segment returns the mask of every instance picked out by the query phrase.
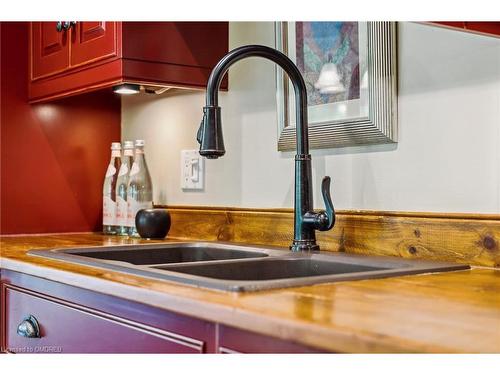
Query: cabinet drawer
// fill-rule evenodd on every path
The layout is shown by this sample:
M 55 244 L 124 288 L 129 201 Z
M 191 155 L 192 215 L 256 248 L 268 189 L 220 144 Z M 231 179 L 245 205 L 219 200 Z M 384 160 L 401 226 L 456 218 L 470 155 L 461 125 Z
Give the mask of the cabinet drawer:
M 7 284 L 4 288 L 5 306 L 5 344 L 8 351 L 16 353 L 35 353 L 40 352 L 47 353 L 51 352 L 62 353 L 202 353 L 205 345 L 202 341 L 132 321 L 89 308 Z M 40 338 L 29 338 L 21 336 L 17 332 L 19 324 L 29 315 L 36 318 L 40 331 Z

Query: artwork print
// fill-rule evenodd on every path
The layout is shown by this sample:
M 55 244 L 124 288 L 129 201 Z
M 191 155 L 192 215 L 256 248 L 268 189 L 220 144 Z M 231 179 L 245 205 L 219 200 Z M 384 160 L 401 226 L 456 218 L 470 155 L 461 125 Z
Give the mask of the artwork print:
M 276 48 L 290 58 L 297 66 L 304 79 L 307 91 L 307 114 L 310 148 L 327 148 L 397 143 L 397 24 L 393 22 L 333 22 L 275 22 Z M 276 93 L 278 133 L 278 151 L 294 150 L 296 146 L 296 122 L 295 91 L 290 85 L 288 77 L 280 70 L 276 68 Z
M 346 101 L 360 98 L 360 64 L 358 34 L 358 22 L 295 22 L 296 40 L 296 59 L 297 65 L 304 78 L 307 88 L 309 106 L 314 106 Z M 340 81 L 345 90 L 335 94 L 322 93 L 315 87 L 322 69 L 327 63 L 335 63 Z

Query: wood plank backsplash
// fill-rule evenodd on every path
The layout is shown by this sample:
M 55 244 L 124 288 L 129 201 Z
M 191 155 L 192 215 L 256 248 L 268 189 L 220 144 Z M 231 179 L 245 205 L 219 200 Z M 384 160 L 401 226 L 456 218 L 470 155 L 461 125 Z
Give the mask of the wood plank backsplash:
M 338 211 L 334 229 L 327 232 L 317 232 L 317 238 L 322 250 L 352 253 L 427 259 L 464 263 L 479 266 L 500 267 L 500 215 L 427 213 L 391 212 L 361 211 Z M 168 236 L 177 239 L 224 241 L 288 247 L 293 237 L 293 211 L 289 209 L 249 209 L 241 208 L 182 206 L 167 206 L 172 218 L 172 226 Z

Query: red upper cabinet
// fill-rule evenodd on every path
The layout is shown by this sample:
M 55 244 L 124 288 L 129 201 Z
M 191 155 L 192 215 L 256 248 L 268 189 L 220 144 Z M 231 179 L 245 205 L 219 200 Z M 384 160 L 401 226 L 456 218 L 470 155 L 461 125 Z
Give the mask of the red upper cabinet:
M 61 72 L 69 68 L 70 62 L 70 54 L 68 34 L 62 30 L 58 30 L 56 22 L 33 22 L 31 25 L 31 61 L 32 65 L 31 74 L 31 79 L 36 79 Z
M 461 21 L 454 21 L 450 22 L 441 21 L 437 22 L 431 22 L 431 23 L 449 27 L 453 28 L 457 28 L 461 29 L 465 28 L 465 22 Z
M 432 24 L 438 25 L 459 30 L 466 31 L 483 35 L 493 36 L 500 37 L 500 22 L 480 22 L 460 21 L 448 22 L 440 21 L 438 22 L 429 22 Z
M 117 56 L 117 28 L 116 22 L 92 22 L 84 21 L 75 23 L 72 35 L 71 54 L 71 66 L 76 66 L 93 62 L 103 59 Z
M 464 22 L 465 26 L 465 29 L 471 31 L 480 33 L 484 34 L 500 36 L 500 22 L 474 22 L 466 21 L 468 22 Z
M 29 92 L 30 102 L 41 102 L 113 86 L 120 83 L 136 83 L 146 86 L 193 88 L 205 88 L 212 67 L 228 52 L 228 22 L 99 22 L 79 21 L 66 24 L 60 32 L 56 22 L 32 22 L 31 55 L 31 70 Z M 221 88 L 228 88 L 226 79 Z
M 228 22 L 124 22 L 123 27 L 122 39 L 123 53 L 123 70 L 125 81 L 130 82 L 153 82 L 160 85 L 180 87 L 205 88 L 211 70 L 215 65 L 228 51 Z M 227 88 L 227 82 L 223 82 L 221 88 Z

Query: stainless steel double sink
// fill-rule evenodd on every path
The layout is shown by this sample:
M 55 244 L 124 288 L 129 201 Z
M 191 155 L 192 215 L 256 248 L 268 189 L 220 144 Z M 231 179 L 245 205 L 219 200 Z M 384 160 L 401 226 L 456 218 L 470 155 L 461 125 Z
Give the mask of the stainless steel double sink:
M 32 255 L 137 275 L 151 278 L 171 281 L 201 287 L 228 291 L 241 292 L 342 281 L 368 279 L 425 273 L 469 269 L 467 265 L 404 259 L 392 257 L 378 257 L 339 253 L 295 253 L 279 248 L 205 242 L 171 242 L 163 244 L 131 245 L 104 247 L 94 247 L 40 250 L 32 250 L 27 253 Z

